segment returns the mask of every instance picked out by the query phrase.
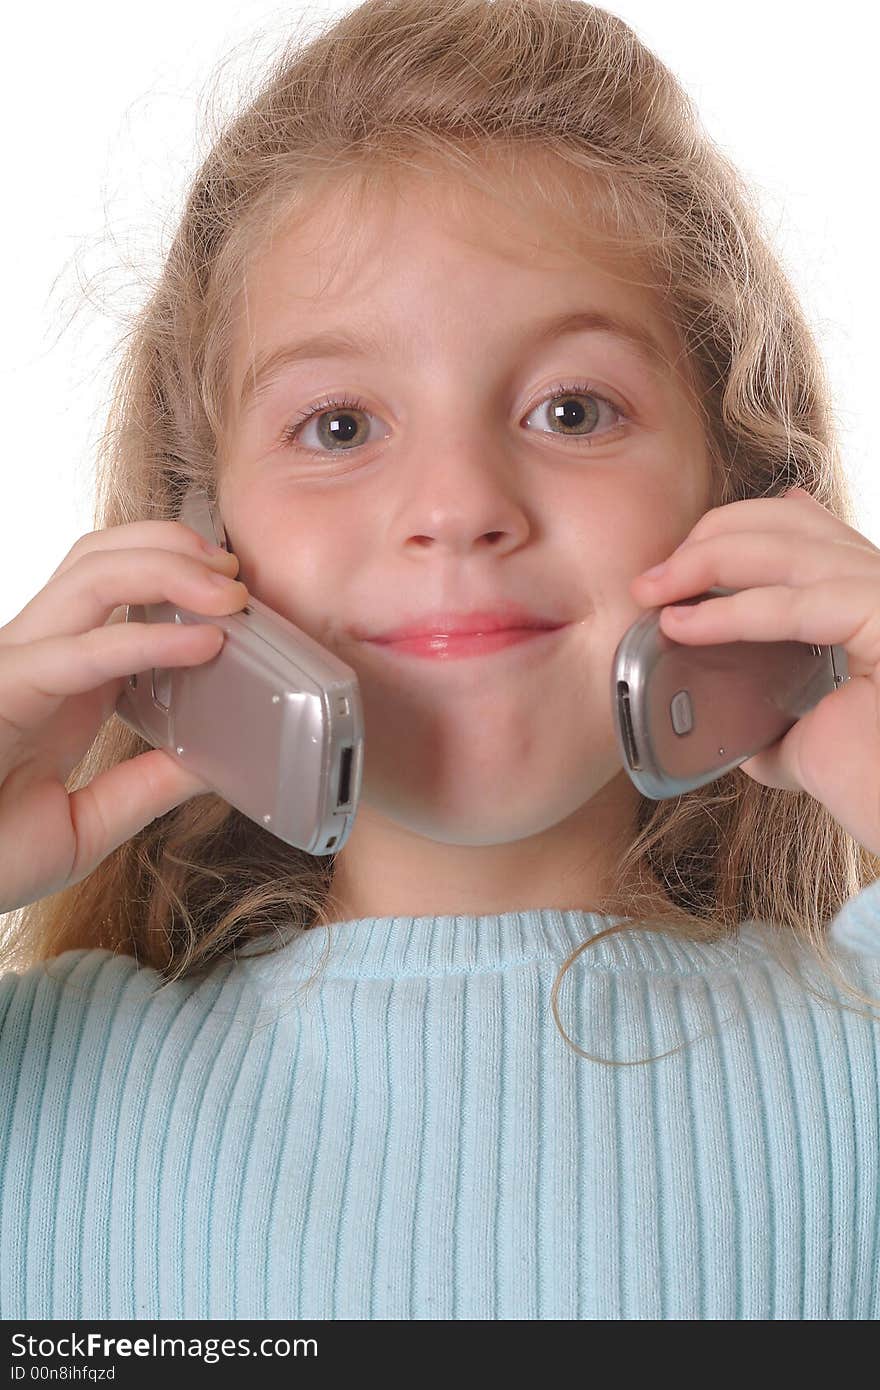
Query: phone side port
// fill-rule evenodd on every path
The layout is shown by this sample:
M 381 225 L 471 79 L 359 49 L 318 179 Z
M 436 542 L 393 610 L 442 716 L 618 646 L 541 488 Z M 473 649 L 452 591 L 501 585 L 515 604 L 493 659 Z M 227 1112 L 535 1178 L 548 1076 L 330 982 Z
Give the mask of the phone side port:
M 336 810 L 348 804 L 350 800 L 351 780 L 351 775 L 353 756 L 353 747 L 349 745 L 341 749 L 340 767 Z
M 618 709 L 626 754 L 630 768 L 634 770 L 639 770 L 640 766 L 632 723 L 628 682 L 618 680 L 617 687 Z

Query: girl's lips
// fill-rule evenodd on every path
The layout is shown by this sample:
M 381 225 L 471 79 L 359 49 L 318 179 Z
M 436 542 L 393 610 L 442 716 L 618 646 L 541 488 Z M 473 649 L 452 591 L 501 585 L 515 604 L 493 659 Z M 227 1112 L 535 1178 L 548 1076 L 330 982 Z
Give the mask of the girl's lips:
M 419 614 L 384 632 L 367 631 L 355 625 L 349 630 L 356 638 L 385 643 L 402 641 L 413 638 L 423 639 L 440 635 L 462 635 L 489 634 L 504 630 L 557 628 L 566 621 L 533 612 L 523 605 L 511 600 L 497 600 L 488 607 L 469 611 L 436 610 Z
M 487 654 L 518 644 L 546 639 L 563 630 L 567 624 L 550 628 L 509 628 L 487 633 L 452 634 L 444 633 L 425 634 L 391 641 L 385 640 L 372 643 L 396 654 L 438 660 L 447 660 Z

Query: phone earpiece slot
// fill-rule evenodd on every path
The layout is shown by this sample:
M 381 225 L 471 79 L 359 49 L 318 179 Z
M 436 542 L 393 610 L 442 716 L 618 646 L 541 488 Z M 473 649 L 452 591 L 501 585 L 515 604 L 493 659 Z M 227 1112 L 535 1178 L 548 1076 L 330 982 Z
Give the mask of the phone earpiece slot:
M 340 809 L 350 801 L 351 773 L 353 754 L 353 746 L 347 745 L 341 751 L 340 768 L 336 809 Z
M 640 767 L 632 724 L 628 683 L 619 680 L 617 687 L 618 702 L 621 715 L 621 722 L 627 759 L 631 768 L 637 771 Z

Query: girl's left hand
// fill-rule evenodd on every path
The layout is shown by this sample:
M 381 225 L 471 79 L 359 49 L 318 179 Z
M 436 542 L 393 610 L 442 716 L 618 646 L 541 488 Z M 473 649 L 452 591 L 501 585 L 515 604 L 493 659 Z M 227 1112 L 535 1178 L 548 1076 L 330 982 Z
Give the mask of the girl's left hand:
M 645 573 L 632 580 L 631 591 L 639 603 L 655 609 L 719 586 L 740 591 L 679 608 L 663 607 L 659 622 L 664 635 L 681 644 L 787 640 L 820 645 L 840 644 L 846 649 L 851 679 L 825 696 L 775 744 L 740 764 L 742 771 L 762 785 L 808 793 L 822 803 L 845 830 L 872 853 L 880 854 L 880 549 L 830 513 L 805 490 L 795 487 L 779 498 L 747 499 L 707 511 L 668 561 L 664 574 L 652 579 Z

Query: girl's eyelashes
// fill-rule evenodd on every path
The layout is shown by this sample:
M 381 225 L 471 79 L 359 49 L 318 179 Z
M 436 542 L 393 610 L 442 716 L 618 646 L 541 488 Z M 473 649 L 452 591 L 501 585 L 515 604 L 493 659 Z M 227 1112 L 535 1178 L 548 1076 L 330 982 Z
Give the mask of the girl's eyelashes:
M 617 404 L 592 389 L 588 382 L 558 383 L 527 413 L 527 420 L 543 408 L 546 419 L 549 402 L 556 402 L 549 417 L 559 428 L 542 431 L 589 448 L 618 434 L 620 425 L 629 423 L 629 418 Z M 310 405 L 283 430 L 282 445 L 308 453 L 346 453 L 374 441 L 369 431 L 358 427 L 355 413 L 368 416 L 372 413 L 359 398 L 345 396 L 325 398 Z M 595 426 L 602 412 L 594 403 L 610 411 L 616 418 L 611 429 L 595 435 Z M 301 443 L 301 436 L 315 419 L 319 443 L 317 447 Z M 339 449 L 325 447 L 340 444 Z

